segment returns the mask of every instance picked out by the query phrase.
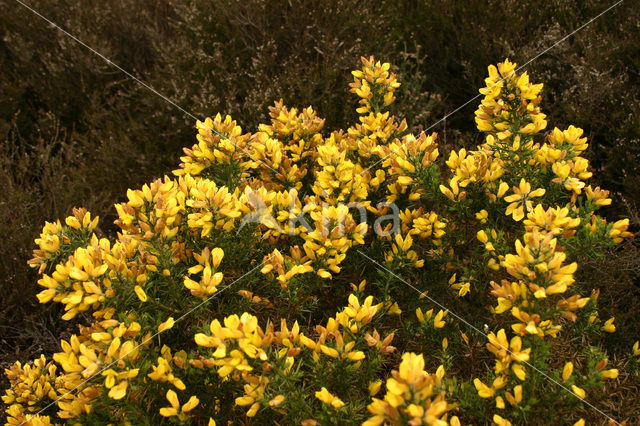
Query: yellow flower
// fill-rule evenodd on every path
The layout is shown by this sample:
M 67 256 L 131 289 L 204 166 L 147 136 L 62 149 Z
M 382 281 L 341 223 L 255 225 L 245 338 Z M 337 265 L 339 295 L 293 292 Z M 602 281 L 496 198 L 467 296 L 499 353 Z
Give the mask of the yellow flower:
M 269 401 L 269 405 L 272 407 L 277 407 L 282 404 L 282 403 L 285 399 L 286 398 L 282 395 L 278 395 Z
M 557 146 L 567 145 L 569 149 L 577 153 L 579 153 L 587 149 L 588 145 L 586 142 L 587 138 L 582 138 L 583 133 L 583 129 L 570 125 L 567 130 L 562 131 L 556 127 L 549 135 L 548 138 L 549 142 Z
M 196 281 L 188 276 L 184 276 L 184 286 L 189 289 L 192 295 L 205 299 L 217 291 L 217 286 L 223 281 L 223 273 L 215 270 L 220 264 L 224 255 L 223 249 L 217 247 L 211 250 L 207 246 L 200 254 L 194 253 L 194 257 L 198 264 L 187 269 L 189 274 L 195 274 L 202 273 L 201 280 Z
M 378 380 L 379 381 L 371 382 L 369 383 L 368 388 L 370 396 L 375 396 L 379 391 L 381 387 L 382 381 Z
M 615 319 L 615 317 L 613 317 L 608 320 L 607 320 L 602 328 L 605 332 L 612 333 L 616 332 L 616 328 L 614 324 L 613 323 Z
M 517 377 L 521 380 L 524 381 L 526 377 L 526 372 L 524 366 L 520 364 L 513 364 L 512 369 Z
M 458 295 L 459 297 L 463 297 L 470 292 L 470 283 L 459 283 L 458 285 L 457 283 L 458 289 Z
M 531 185 L 522 178 L 518 187 L 512 187 L 514 194 L 509 196 L 504 197 L 504 200 L 510 203 L 507 207 L 505 214 L 507 215 L 512 215 L 514 220 L 519 221 L 525 217 L 525 213 L 531 211 L 533 208 L 533 204 L 530 198 L 539 197 L 545 194 L 546 190 L 543 188 L 539 188 L 533 191 L 531 189 Z
M 629 218 L 623 219 L 615 222 L 612 227 L 610 231 L 609 235 L 615 243 L 619 243 L 623 241 L 624 238 L 628 238 L 634 235 L 627 230 L 629 225 Z
M 169 317 L 165 322 L 161 323 L 158 327 L 158 332 L 162 332 L 166 330 L 171 329 L 173 326 L 175 321 L 174 321 L 173 317 Z
M 254 417 L 257 413 L 260 407 L 260 403 L 258 402 L 264 395 L 264 387 L 266 384 L 267 379 L 263 378 L 262 380 L 254 384 L 250 383 L 246 383 L 244 386 L 245 395 L 242 396 L 235 399 L 235 404 L 239 406 L 250 406 L 246 414 L 247 417 Z
M 407 176 L 400 176 L 397 178 L 397 182 L 402 185 L 407 186 L 411 184 L 413 180 L 411 177 Z
M 158 365 L 156 366 L 152 365 L 153 372 L 148 373 L 148 377 L 155 381 L 168 382 L 174 385 L 177 389 L 181 390 L 185 390 L 186 388 L 185 384 L 179 378 L 175 377 L 172 372 L 172 368 L 169 363 L 166 359 L 162 357 L 158 357 Z
M 57 367 L 53 361 L 48 362 L 43 354 L 38 359 L 34 359 L 32 363 L 23 364 L 18 361 L 4 371 L 11 387 L 5 390 L 1 400 L 6 404 L 7 424 L 18 425 L 27 420 L 22 417 L 24 409 L 32 413 L 44 409 L 49 400 L 56 400 L 60 394 L 65 393 L 64 383 L 58 379 Z
M 498 192 L 496 193 L 496 197 L 498 198 L 502 198 L 509 188 L 509 186 L 506 182 L 502 181 L 500 181 L 500 183 L 498 187 Z
M 475 118 L 483 140 L 475 150 L 458 149 L 442 161 L 449 170 L 441 170 L 436 135 L 412 135 L 406 122 L 388 111 L 399 84 L 389 64 L 362 57 L 362 69 L 353 72 L 352 92 L 358 97 L 358 121 L 345 131 L 323 131 L 324 122 L 311 107 L 299 110 L 277 102 L 269 109 L 270 121 L 247 134 L 228 115 L 197 122 L 197 143 L 186 150 L 175 178 L 160 179 L 127 192 L 128 201 L 115 205 L 121 231 L 113 243 L 94 234 L 99 220 L 80 208 L 66 219 L 44 225 L 30 265 L 40 269 L 38 301 L 62 303 L 65 321 L 87 311 L 95 319 L 62 344 L 51 363 L 42 358 L 24 366 L 17 362 L 7 370 L 9 386 L 3 397 L 10 424 L 47 424 L 59 419 L 72 423 L 98 407 L 91 404 L 109 403 L 117 421 L 124 398 L 156 408 L 167 421 L 215 425 L 213 418 L 232 399 L 250 419 L 266 408 L 287 421 L 287 398 L 280 383 L 285 377 L 304 384 L 331 364 L 370 375 L 357 380 L 369 394 L 367 426 L 386 424 L 461 425 L 451 411 L 458 405 L 445 399 L 454 390 L 440 365 L 433 374 L 426 372 L 424 354 L 404 353 L 398 367 L 380 381 L 374 367 L 389 366 L 385 356 L 395 351 L 393 329 L 402 323 L 400 303 L 388 298 L 377 304 L 365 292 L 365 276 L 373 276 L 356 258 L 355 247 L 366 244 L 397 269 L 425 267 L 449 278 L 448 285 L 462 297 L 470 293 L 470 283 L 487 278 L 486 269 L 499 272 L 489 289 L 495 300 L 486 316 L 487 349 L 494 357 L 491 383 L 472 377 L 473 386 L 490 410 L 485 416 L 460 411 L 468 422 L 508 425 L 535 400 L 545 402 L 534 390 L 523 400 L 528 360 L 536 355 L 522 343 L 556 337 L 563 327 L 579 320 L 578 309 L 596 305 L 597 291 L 587 298 L 571 291 L 578 263 L 571 261 L 575 240 L 605 238 L 618 244 L 631 235 L 628 219 L 610 222 L 594 214 L 597 207 L 611 204 L 608 191 L 585 185 L 591 174 L 588 160 L 580 155 L 588 146 L 582 128 L 555 129 L 542 141 L 547 118 L 539 109 L 541 84 L 531 84 L 528 73 L 516 74 L 516 64 L 508 61 L 490 67 Z M 141 304 L 170 294 L 166 286 L 175 281 L 195 298 L 207 299 L 242 271 L 237 254 L 247 255 L 270 245 L 259 268 L 268 280 L 239 290 L 241 305 L 266 315 L 261 329 L 257 317 L 241 310 L 219 319 L 209 318 L 209 331 L 192 333 L 195 343 L 167 338 L 154 365 L 136 348 L 151 338 L 147 313 L 135 311 Z M 187 386 L 178 376 L 193 379 L 205 377 L 207 371 L 218 374 L 224 389 L 243 387 L 237 395 L 216 395 L 199 411 L 199 399 L 185 393 Z M 339 415 L 364 407 L 361 400 L 353 407 L 323 386 L 306 401 Z M 336 301 L 317 299 L 332 294 L 331 280 L 336 287 L 352 281 L 348 305 L 320 325 L 310 321 L 328 312 L 310 312 L 318 307 L 329 311 Z M 425 335 L 447 326 L 447 309 L 414 312 Z M 570 360 L 555 374 L 580 398 L 586 398 L 576 367 Z M 30 417 L 68 390 L 79 387 L 79 391 L 59 400 L 56 419 Z M 620 373 L 603 359 L 595 366 L 596 378 L 617 379 Z M 294 307 L 303 314 L 292 326 L 272 314 Z M 604 323 L 594 311 L 586 314 L 590 323 L 614 333 L 614 317 Z M 153 388 L 165 388 L 167 403 L 150 400 Z M 172 329 L 176 321 L 170 317 L 156 327 L 159 333 Z M 444 355 L 457 342 L 439 336 Z M 81 384 L 96 373 L 105 383 Z M 228 242 L 241 237 L 246 241 L 234 250 Z M 301 417 L 304 426 L 319 424 L 307 415 Z M 132 282 L 129 292 L 121 293 L 120 282 Z M 478 344 L 462 334 L 467 350 Z M 367 212 L 377 218 L 372 234 Z M 632 356 L 640 356 L 640 343 L 634 342 Z M 497 217 L 495 207 L 504 208 L 506 216 Z M 138 381 L 136 366 L 147 373 Z M 515 244 L 515 250 L 507 255 L 505 247 Z M 188 307 L 192 300 L 173 301 Z M 204 318 L 193 318 L 196 329 Z M 183 391 L 184 405 L 176 391 Z
M 481 223 L 483 224 L 487 222 L 488 214 L 488 212 L 484 209 L 481 210 L 475 214 L 476 219 Z
M 370 425 L 378 425 L 383 423 L 400 424 L 403 419 L 406 423 L 408 415 L 411 424 L 420 424 L 426 420 L 432 424 L 442 424 L 442 418 L 452 406 L 447 404 L 443 391 L 434 397 L 440 386 L 445 373 L 442 366 L 438 367 L 436 374 L 430 375 L 424 371 L 424 359 L 421 354 L 405 353 L 402 357 L 402 361 L 398 371 L 392 371 L 392 376 L 386 382 L 387 392 L 383 400 L 374 398 L 367 408 L 374 415 L 363 424 Z
M 571 385 L 573 386 L 571 387 L 575 395 L 582 399 L 584 399 L 586 392 L 581 388 L 575 385 Z
M 409 249 L 413 246 L 413 239 L 410 234 L 407 235 L 403 238 L 401 234 L 397 234 L 392 245 L 392 251 L 386 253 L 385 257 L 388 262 L 393 262 L 395 258 L 404 257 L 407 259 L 417 268 L 421 268 L 424 264 L 424 259 L 419 259 L 417 252 Z
M 478 395 L 483 398 L 490 398 L 495 394 L 495 390 L 494 389 L 489 387 L 477 378 L 475 378 L 473 382 L 478 392 Z
M 573 370 L 574 367 L 572 362 L 567 362 L 564 367 L 563 369 L 562 376 L 563 380 L 566 381 L 571 377 Z
M 600 189 L 600 187 L 592 188 L 590 184 L 584 188 L 587 199 L 593 202 L 598 206 L 603 206 L 610 205 L 612 201 L 611 198 L 608 198 L 609 195 L 609 191 Z
M 434 319 L 434 328 L 439 329 L 437 328 L 442 328 L 446 325 L 446 321 L 443 319 L 447 314 L 448 311 L 444 311 L 440 310 L 436 315 Z
M 398 303 L 396 302 L 391 303 L 391 301 L 387 301 L 385 304 L 386 314 L 389 315 L 399 315 L 403 312 L 402 311 L 398 305 Z
M 333 348 L 329 347 L 325 345 L 320 345 L 320 348 L 323 353 L 328 356 L 334 358 L 338 358 L 339 356 L 339 354 L 337 350 Z
M 522 386 L 520 385 L 516 385 L 513 390 L 513 394 L 510 392 L 506 392 L 506 398 L 509 403 L 514 407 L 518 405 L 522 400 Z
M 333 395 L 323 386 L 320 391 L 315 391 L 315 397 L 325 403 L 331 405 L 334 409 L 338 409 L 345 405 L 344 402 L 337 397 Z
M 145 302 L 148 300 L 146 293 L 144 291 L 141 286 L 137 285 L 134 288 L 134 290 L 136 294 L 140 301 Z
M 116 386 L 111 388 L 109 392 L 108 396 L 113 399 L 116 400 L 122 399 L 126 394 L 127 386 L 128 386 L 128 382 L 126 380 L 121 382 Z
M 511 426 L 512 424 L 510 421 L 504 418 L 503 418 L 497 414 L 494 414 L 493 418 L 493 422 L 498 426 Z
M 188 417 L 188 412 L 195 408 L 199 403 L 199 399 L 195 396 L 191 396 L 187 403 L 185 403 L 180 409 L 180 403 L 178 399 L 177 394 L 172 390 L 168 390 L 166 394 L 167 399 L 171 405 L 171 407 L 166 407 L 160 408 L 159 413 L 164 417 L 170 417 L 177 416 L 179 420 L 186 420 Z

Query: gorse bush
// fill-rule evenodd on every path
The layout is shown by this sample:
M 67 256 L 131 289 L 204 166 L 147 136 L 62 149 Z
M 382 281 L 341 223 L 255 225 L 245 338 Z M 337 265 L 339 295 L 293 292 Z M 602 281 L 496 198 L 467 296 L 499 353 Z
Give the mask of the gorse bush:
M 95 235 L 98 219 L 83 209 L 75 209 L 71 217 L 44 225 L 30 264 L 41 273 L 39 302 L 64 304 L 64 320 L 93 318 L 61 342 L 61 351 L 5 370 L 11 386 L 4 395 L 9 423 L 185 423 L 376 424 L 548 423 L 584 424 L 586 416 L 604 421 L 587 400 L 605 410 L 602 389 L 621 372 L 610 361 L 602 343 L 605 335 L 616 331 L 615 319 L 597 315 L 598 290 L 586 289 L 574 277 L 582 260 L 598 260 L 598 254 L 631 236 L 626 219 L 611 223 L 596 213 L 611 202 L 606 190 L 588 184 L 590 163 L 582 155 L 589 145 L 580 128 L 549 130 L 540 104 L 542 84 L 534 84 L 508 60 L 490 68 L 475 121 L 484 141 L 474 150 L 459 149 L 442 162 L 436 133 L 412 135 L 406 123 L 388 112 L 400 84 L 387 63 L 364 58 L 349 90 L 359 98 L 357 123 L 347 129 L 328 132 L 313 108 L 289 108 L 279 101 L 270 110 L 270 123 L 260 125 L 256 133 L 245 133 L 229 115 L 198 122 L 197 143 L 185 153 L 173 174 L 127 192 L 127 201 L 115 205 L 120 231 L 114 241 Z M 640 348 L 629 346 L 626 367 L 634 373 Z
M 400 122 L 404 117 L 413 133 L 434 125 L 443 155 L 455 148 L 473 149 L 481 140 L 473 122 L 474 101 L 440 122 L 446 113 L 455 111 L 475 95 L 485 77 L 485 65 L 507 57 L 524 64 L 552 45 L 552 49 L 526 66 L 530 73 L 545 83 L 543 97 L 549 122 L 565 130 L 571 123 L 583 129 L 591 144 L 584 156 L 591 161 L 592 185 L 610 189 L 614 207 L 599 212 L 611 222 L 628 216 L 634 233 L 638 227 L 640 144 L 640 73 L 637 65 L 640 9 L 624 1 L 561 43 L 555 44 L 609 7 L 600 1 L 554 0 L 541 4 L 531 1 L 446 2 L 331 0 L 298 2 L 254 0 L 108 2 L 92 0 L 31 0 L 26 4 L 114 62 L 110 64 L 18 4 L 0 2 L 0 88 L 0 235 L 0 312 L 0 368 L 59 350 L 56 337 L 75 330 L 80 317 L 70 322 L 60 320 L 61 304 L 37 305 L 37 271 L 23 267 L 44 222 L 71 215 L 72 207 L 81 205 L 101 218 L 97 236 L 113 238 L 116 234 L 114 203 L 126 198 L 126 188 L 138 188 L 171 170 L 182 147 L 193 145 L 193 119 L 117 70 L 116 63 L 197 117 L 215 116 L 218 111 L 240 119 L 243 129 L 255 130 L 272 104 L 281 97 L 288 106 L 312 105 L 328 129 L 347 128 L 357 120 L 357 99 L 345 90 L 361 53 L 387 59 L 402 81 L 390 110 Z M 621 331 L 607 339 L 612 358 L 633 335 L 634 314 L 640 307 L 639 288 L 633 281 L 640 271 L 635 240 L 607 251 L 604 262 L 581 261 L 577 274 L 589 292 L 594 285 L 613 290 L 600 295 L 601 313 L 615 317 Z M 1 376 L 0 388 L 10 386 Z

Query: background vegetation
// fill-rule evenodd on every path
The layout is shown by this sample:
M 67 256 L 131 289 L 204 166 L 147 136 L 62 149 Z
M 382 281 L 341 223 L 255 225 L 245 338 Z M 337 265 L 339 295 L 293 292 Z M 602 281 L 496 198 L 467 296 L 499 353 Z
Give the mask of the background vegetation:
M 329 128 L 343 128 L 353 121 L 356 99 L 345 90 L 362 54 L 396 64 L 402 84 L 396 104 L 414 107 L 405 117 L 414 129 L 427 128 L 477 94 L 489 65 L 508 57 L 522 65 L 605 9 L 612 2 L 556 0 L 543 3 L 530 1 L 400 1 L 314 0 L 299 2 L 280 0 L 156 1 L 32 0 L 28 4 L 198 117 L 211 116 L 218 112 L 231 114 L 248 131 L 265 119 L 268 106 L 282 97 L 288 106 L 314 106 Z M 58 350 L 58 336 L 76 325 L 59 320 L 58 306 L 37 304 L 36 274 L 25 265 L 44 221 L 65 217 L 74 206 L 83 206 L 102 218 L 104 235 L 115 232 L 113 203 L 121 201 L 127 187 L 136 187 L 175 168 L 182 147 L 193 144 L 195 121 L 17 3 L 5 2 L 0 7 L 0 282 L 0 367 Z M 526 66 L 532 76 L 545 84 L 543 95 L 550 122 L 561 127 L 573 124 L 584 129 L 590 143 L 589 156 L 597 183 L 612 191 L 613 205 L 625 208 L 602 211 L 612 220 L 630 216 L 633 232 L 638 231 L 640 195 L 640 43 L 640 10 L 625 2 Z M 615 317 L 620 332 L 611 337 L 611 350 L 626 351 L 639 334 L 635 313 L 640 308 L 637 241 L 607 255 L 605 268 L 581 265 L 582 278 L 607 291 L 601 294 L 600 310 Z M 476 145 L 473 114 L 479 98 L 435 126 L 443 150 Z M 638 401 L 624 400 L 624 389 L 619 389 L 626 410 Z M 638 388 L 638 379 L 628 379 L 624 386 Z

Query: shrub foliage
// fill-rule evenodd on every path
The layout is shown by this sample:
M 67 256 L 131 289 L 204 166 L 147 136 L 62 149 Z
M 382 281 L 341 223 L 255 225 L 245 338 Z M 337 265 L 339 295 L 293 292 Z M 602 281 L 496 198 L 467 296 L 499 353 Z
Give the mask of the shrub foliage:
M 403 82 L 391 111 L 399 119 L 405 118 L 413 132 L 431 126 L 439 132 L 440 151 L 447 154 L 452 147 L 471 149 L 480 142 L 471 117 L 473 103 L 440 121 L 446 112 L 455 111 L 472 97 L 483 80 L 485 65 L 507 56 L 526 66 L 545 85 L 544 102 L 552 106 L 548 120 L 564 130 L 570 123 L 583 129 L 591 145 L 585 156 L 595 174 L 591 184 L 609 189 L 615 206 L 601 211 L 611 222 L 629 216 L 633 230 L 637 230 L 640 101 L 637 66 L 640 10 L 630 2 L 622 2 L 586 27 L 580 27 L 608 7 L 602 1 L 551 0 L 543 6 L 533 1 L 508 2 L 493 0 L 487 2 L 318 0 L 302 2 L 253 0 L 108 2 L 92 0 L 29 0 L 28 5 L 198 117 L 208 117 L 220 112 L 241 118 L 243 128 L 255 130 L 271 104 L 281 97 L 290 107 L 311 104 L 330 129 L 347 127 L 356 120 L 355 99 L 344 90 L 360 53 L 388 59 Z M 138 187 L 166 173 L 175 164 L 175 152 L 192 144 L 192 119 L 181 112 L 18 4 L 1 2 L 0 13 L 0 91 L 0 232 L 0 310 L 6 314 L 0 317 L 0 368 L 58 350 L 57 336 L 74 331 L 76 321 L 61 321 L 59 304 L 37 305 L 36 271 L 24 267 L 43 222 L 70 215 L 73 206 L 81 205 L 102 218 L 96 235 L 115 237 L 113 203 L 123 198 L 128 187 Z M 601 295 L 600 306 L 621 325 L 635 325 L 634 313 L 640 306 L 636 279 L 639 271 L 636 246 L 631 242 L 607 252 L 604 262 L 582 262 L 577 275 L 613 291 Z M 622 332 L 608 338 L 618 351 L 633 327 L 619 327 Z M 4 377 L 0 377 L 0 388 L 9 386 Z
M 98 218 L 79 208 L 63 221 L 45 223 L 30 265 L 40 273 L 38 301 L 64 305 L 63 320 L 82 319 L 78 332 L 62 340 L 60 352 L 6 369 L 11 386 L 4 394 L 9 423 L 152 423 L 276 422 L 286 424 L 430 424 L 554 422 L 583 424 L 591 403 L 604 407 L 601 393 L 606 381 L 619 376 L 601 343 L 605 334 L 616 332 L 615 319 L 597 315 L 598 289 L 586 287 L 574 278 L 580 265 L 631 236 L 628 219 L 610 222 L 598 215 L 598 209 L 611 203 L 608 191 L 589 184 L 589 161 L 582 155 L 589 145 L 580 127 L 549 130 L 541 105 L 542 84 L 534 84 L 508 60 L 490 67 L 475 116 L 482 143 L 473 150 L 453 150 L 445 161 L 440 155 L 437 133 L 412 133 L 405 122 L 389 112 L 400 84 L 388 64 L 364 57 L 350 87 L 359 100 L 357 122 L 345 130 L 327 131 L 313 108 L 289 108 L 280 100 L 270 108 L 270 123 L 261 124 L 256 133 L 246 133 L 229 115 L 197 122 L 197 143 L 186 150 L 174 174 L 127 191 L 127 201 L 115 205 L 119 230 L 115 240 L 96 236 Z M 632 372 L 640 354 L 637 342 L 625 363 Z

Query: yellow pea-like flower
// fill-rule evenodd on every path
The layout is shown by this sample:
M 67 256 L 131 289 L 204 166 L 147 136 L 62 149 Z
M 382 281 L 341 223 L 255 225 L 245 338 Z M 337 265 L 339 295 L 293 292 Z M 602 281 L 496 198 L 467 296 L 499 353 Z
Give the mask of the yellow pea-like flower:
M 137 285 L 134 288 L 134 290 L 139 300 L 143 302 L 147 302 L 148 299 L 146 294 L 142 288 L 141 286 Z
M 566 381 L 571 377 L 574 367 L 573 363 L 571 362 L 567 362 L 564 367 L 563 369 L 562 376 L 564 381 Z
M 575 395 L 582 399 L 586 396 L 586 392 L 581 388 L 575 385 L 571 385 L 573 386 L 571 387 Z
M 613 317 L 608 320 L 607 320 L 602 328 L 605 332 L 612 333 L 616 332 L 616 328 L 614 324 L 613 323 L 615 319 L 615 317 Z
M 123 398 L 126 394 L 127 386 L 128 386 L 128 382 L 126 380 L 121 382 L 116 386 L 111 388 L 111 389 L 108 394 L 109 397 L 115 400 L 118 400 Z
M 371 382 L 369 383 L 368 388 L 370 396 L 375 396 L 379 391 L 381 387 L 382 383 L 382 381 L 378 380 L 379 381 Z
M 475 378 L 473 382 L 478 392 L 478 395 L 483 398 L 490 398 L 495 394 L 495 390 L 493 388 L 489 387 L 477 378 Z
M 164 331 L 172 328 L 175 322 L 173 317 L 169 317 L 165 322 L 161 323 L 158 327 L 158 332 L 164 332 Z
M 346 404 L 339 398 L 330 393 L 325 387 L 322 387 L 320 391 L 315 391 L 315 397 L 321 401 L 332 406 L 335 409 L 339 409 Z

